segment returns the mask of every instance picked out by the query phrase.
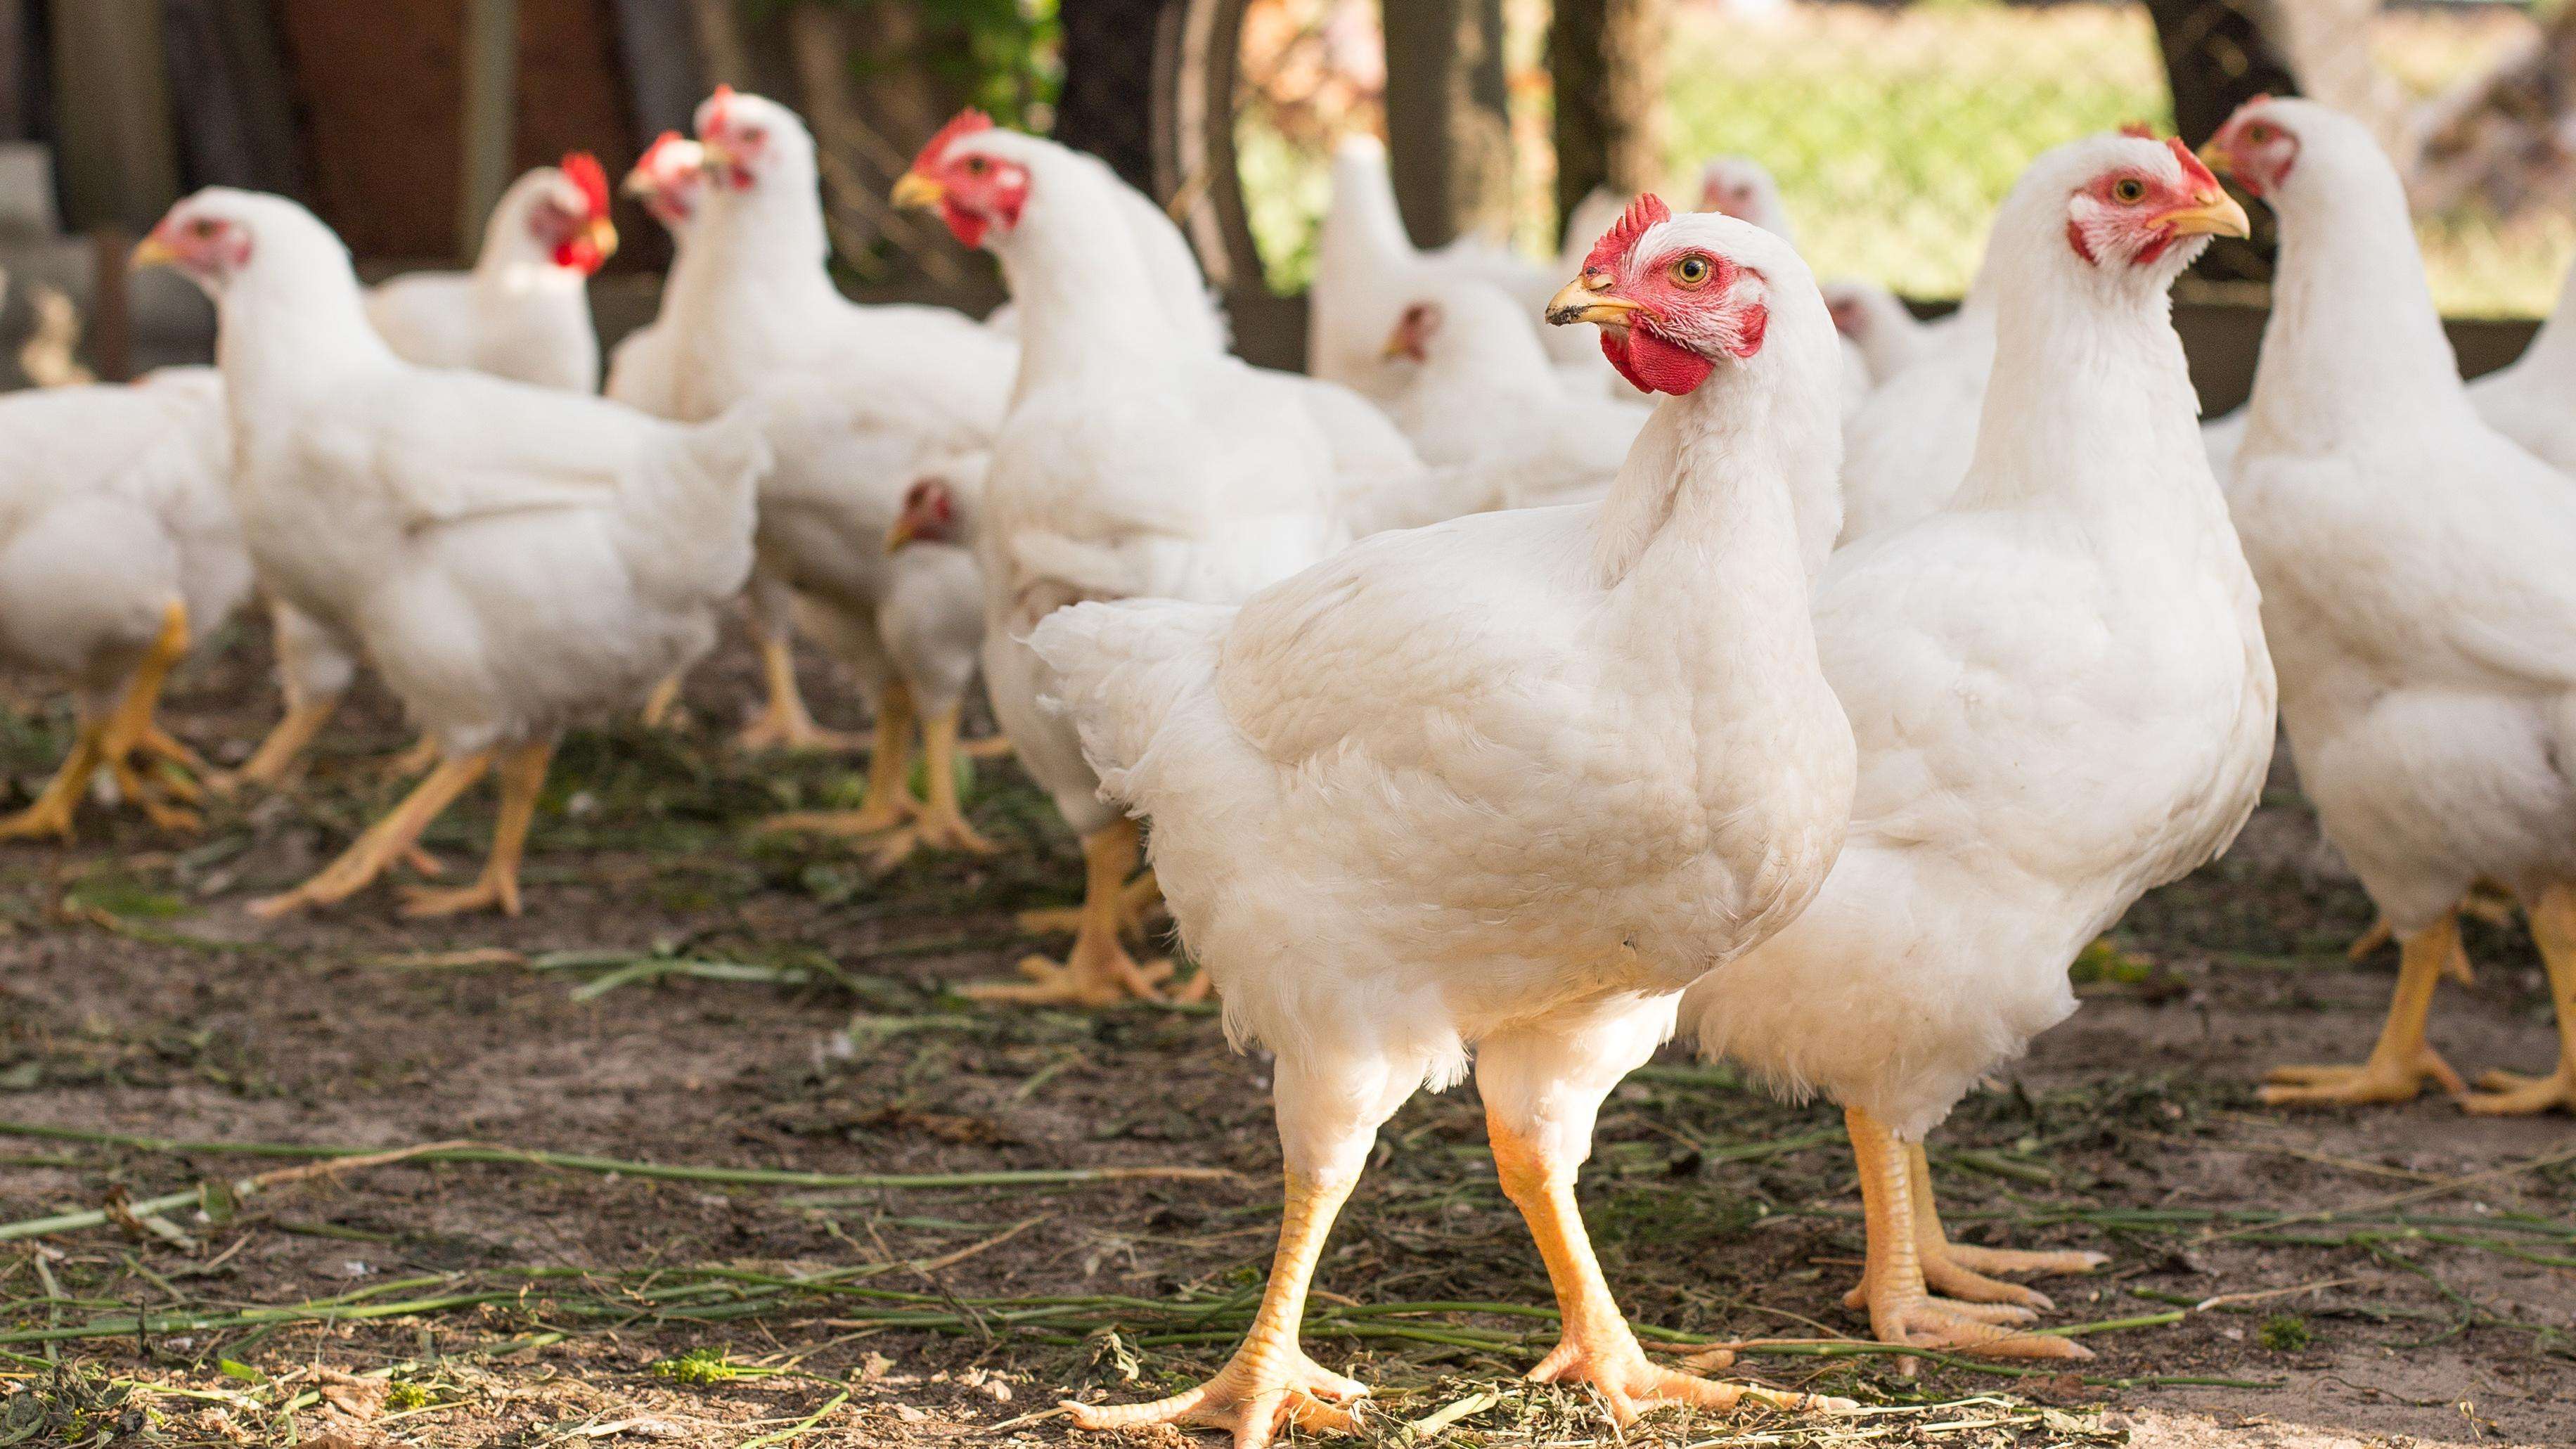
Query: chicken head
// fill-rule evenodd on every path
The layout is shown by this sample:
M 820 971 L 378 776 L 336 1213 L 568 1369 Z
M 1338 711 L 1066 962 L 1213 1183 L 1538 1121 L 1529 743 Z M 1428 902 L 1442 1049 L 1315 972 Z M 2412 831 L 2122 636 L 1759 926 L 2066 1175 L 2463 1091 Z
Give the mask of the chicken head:
M 1660 199 L 1646 194 L 1639 197 L 1588 254 L 1582 274 L 1551 298 L 1546 317 L 1557 326 L 1591 321 L 1600 326 L 1603 354 L 1624 377 L 1641 390 L 1679 395 L 1695 390 L 1722 360 L 1744 361 L 1761 352 L 1768 323 L 1763 276 L 1702 239 L 1676 243 L 1658 232 L 1672 215 Z
M 897 183 L 892 194 L 896 205 L 937 209 L 944 223 L 963 246 L 978 247 L 992 230 L 1009 231 L 1017 225 L 1030 193 L 1029 170 L 1013 160 L 956 145 L 961 139 L 993 130 L 993 122 L 983 112 L 971 108 L 959 113 L 925 144 L 909 171 Z

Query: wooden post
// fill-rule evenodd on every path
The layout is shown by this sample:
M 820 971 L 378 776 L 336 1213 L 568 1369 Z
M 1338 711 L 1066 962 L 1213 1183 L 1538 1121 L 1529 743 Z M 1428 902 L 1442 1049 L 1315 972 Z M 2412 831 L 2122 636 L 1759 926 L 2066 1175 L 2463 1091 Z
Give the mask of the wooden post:
M 512 180 L 514 167 L 518 13 L 518 0 L 466 0 L 463 70 L 462 140 L 458 229 L 459 254 L 470 260 L 476 256 L 488 216 Z
M 117 225 L 138 233 L 152 226 L 177 197 L 177 163 L 171 124 L 158 0 L 88 0 L 50 8 L 56 107 L 57 162 L 69 228 L 78 232 Z
M 1559 217 L 1568 216 L 1595 189 L 1606 185 L 1626 193 L 1652 189 L 1663 182 L 1666 162 L 1662 121 L 1666 27 L 1663 0 L 1556 0 L 1549 37 L 1549 61 L 1554 87 L 1555 193 Z
M 27 71 L 25 0 L 0 0 L 0 140 L 24 139 L 33 133 L 26 94 Z
M 1502 52 L 1501 0 L 1389 0 L 1385 7 L 1386 104 L 1391 172 L 1408 229 L 1420 246 L 1439 246 L 1466 232 L 1508 230 L 1511 162 L 1507 91 Z
M 2257 94 L 2296 95 L 2298 84 L 2261 24 L 2247 8 L 2196 0 L 2147 0 L 2168 74 L 2178 132 L 2186 142 L 2195 146 L 2207 140 L 2240 104 Z M 2216 279 L 2261 280 L 2270 278 L 2275 244 L 2274 223 L 2267 208 L 2252 208 L 2257 234 L 2251 239 L 2215 238 L 2193 268 L 2196 275 Z

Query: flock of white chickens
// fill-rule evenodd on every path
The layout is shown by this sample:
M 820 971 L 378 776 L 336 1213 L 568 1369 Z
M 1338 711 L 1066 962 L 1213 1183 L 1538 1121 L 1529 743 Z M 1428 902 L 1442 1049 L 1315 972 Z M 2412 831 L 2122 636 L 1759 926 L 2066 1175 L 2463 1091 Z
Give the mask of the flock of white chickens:
M 2136 133 L 2076 140 L 2038 159 L 2004 202 L 1967 304 L 1928 326 L 1879 290 L 1815 282 L 1758 167 L 1713 163 L 1694 215 L 1647 197 L 1575 221 L 1576 250 L 1547 272 L 1478 244 L 1414 249 L 1372 142 L 1339 153 L 1313 305 L 1313 378 L 1243 365 L 1178 229 L 1097 160 L 967 113 L 929 140 L 894 194 L 998 259 L 1012 305 L 987 324 L 939 308 L 853 306 L 832 288 L 811 135 L 774 102 L 719 91 L 627 181 L 679 248 L 658 319 L 599 368 L 581 283 L 613 247 L 606 180 L 586 157 L 531 174 L 502 202 L 475 273 L 361 288 L 330 230 L 286 199 L 213 189 L 179 203 L 137 254 L 199 281 L 220 308 L 218 366 L 0 401 L 0 653 L 74 681 L 80 731 L 59 776 L 0 835 L 68 837 L 96 778 L 169 827 L 212 773 L 153 718 L 169 668 L 257 589 L 276 614 L 284 720 L 236 777 L 283 783 L 362 665 L 382 677 L 424 732 L 418 787 L 310 881 L 251 906 L 266 915 L 342 901 L 409 863 L 427 824 L 487 772 L 502 806 L 480 878 L 408 895 L 409 914 L 518 908 L 518 862 L 556 739 L 609 711 L 664 709 L 728 600 L 748 596 L 770 684 L 748 745 L 830 745 L 796 693 L 790 630 L 807 629 L 854 671 L 876 714 L 861 808 L 771 823 L 844 836 L 888 864 L 916 850 L 986 852 L 954 789 L 962 703 L 979 674 L 1012 748 L 1082 837 L 1089 873 L 1069 952 L 984 995 L 1097 1006 L 1182 989 L 1127 946 L 1159 896 L 1221 999 L 1229 1036 L 1272 1049 L 1288 1202 L 1270 1284 L 1246 1342 L 1206 1385 L 1151 1405 L 1073 1407 L 1084 1426 L 1207 1422 L 1246 1445 L 1347 1423 L 1362 1385 L 1316 1365 L 1297 1340 L 1309 1277 L 1381 1123 L 1415 1090 L 1477 1078 L 1501 1175 L 1555 1281 L 1565 1336 L 1533 1376 L 1594 1385 L 1623 1419 L 1659 1402 L 1839 1407 L 1650 1363 L 1594 1261 L 1572 1191 L 1606 1092 L 1677 1030 L 1786 1091 L 1844 1107 L 1867 1211 L 1867 1263 L 1848 1300 L 1885 1342 L 2013 1357 L 2084 1358 L 2073 1339 L 2028 1331 L 2050 1300 L 2007 1277 L 2087 1271 L 2098 1256 L 1967 1247 L 1944 1236 L 1920 1143 L 1979 1078 L 2073 1010 L 2067 964 L 2139 896 L 2224 850 L 2260 795 L 2280 719 L 2325 826 L 2403 947 L 2396 1008 L 2366 1063 L 2277 1073 L 2274 1101 L 2395 1102 L 2433 1079 L 2478 1112 L 2576 1107 L 2576 374 L 2576 323 L 2555 320 L 2511 375 L 2465 389 L 2428 294 L 2395 173 L 2358 123 L 2302 100 L 2250 102 L 2200 154 Z M 2473 888 L 2525 904 L 2570 1042 L 2552 1075 L 2467 1084 L 2424 1043 L 2425 1017 Z M 2252 403 L 2204 437 L 2167 293 L 2208 237 L 2247 229 L 2212 166 L 2279 214 L 2282 260 Z

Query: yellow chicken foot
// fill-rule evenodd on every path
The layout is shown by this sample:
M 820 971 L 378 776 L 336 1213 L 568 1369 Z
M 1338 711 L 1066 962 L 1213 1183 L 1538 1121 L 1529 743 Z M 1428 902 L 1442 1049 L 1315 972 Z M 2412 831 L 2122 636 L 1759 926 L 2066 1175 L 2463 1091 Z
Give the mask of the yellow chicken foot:
M 82 721 L 66 759 L 36 800 L 20 812 L 0 819 L 0 840 L 28 839 L 53 836 L 68 844 L 76 840 L 76 811 L 103 759 L 102 745 L 107 727 L 104 721 Z
M 1320 1182 L 1293 1172 L 1288 1175 L 1281 1233 L 1265 1293 L 1246 1337 L 1228 1363 L 1208 1381 L 1180 1394 L 1150 1403 L 1108 1406 L 1062 1403 L 1075 1425 L 1086 1430 L 1115 1431 L 1155 1424 L 1187 1423 L 1230 1431 L 1236 1449 L 1265 1449 L 1289 1425 L 1306 1432 L 1351 1432 L 1355 1426 L 1351 1412 L 1335 1405 L 1364 1396 L 1366 1386 L 1321 1368 L 1302 1351 L 1298 1334 L 1311 1280 L 1334 1220 L 1356 1181 Z
M 862 806 L 858 810 L 793 812 L 769 818 L 760 828 L 765 832 L 791 832 L 843 837 L 874 835 L 901 826 L 917 809 L 908 787 L 909 748 L 915 719 L 909 692 L 898 683 L 888 688 L 878 710 Z
M 1891 1345 L 1950 1350 L 1990 1358 L 2090 1359 L 2091 1352 L 2070 1339 L 2016 1331 L 2011 1325 L 2029 1321 L 2034 1311 L 2027 1303 L 1966 1301 L 1932 1297 L 1922 1254 L 1925 1231 L 1921 1216 L 1929 1200 L 1928 1190 L 1918 1204 L 1915 1171 L 1920 1152 L 1899 1141 L 1890 1129 L 1859 1108 L 1846 1108 L 1847 1129 L 1859 1171 L 1867 1238 L 1865 1267 L 1857 1298 L 1867 1306 L 1876 1338 Z M 1899 1359 L 1900 1372 L 1912 1373 L 1912 1359 Z M 2008 1288 L 1981 1277 L 1978 1283 Z
M 675 672 L 658 683 L 648 696 L 640 712 L 640 721 L 646 728 L 661 729 L 672 719 L 682 691 L 684 675 Z
M 180 774 L 158 782 L 148 779 L 134 762 L 135 755 L 165 755 L 155 742 L 165 742 L 169 751 L 192 759 L 194 755 L 158 728 L 154 719 L 168 675 L 184 655 L 189 641 L 185 604 L 174 600 L 166 606 L 162 627 L 120 696 L 118 704 L 105 721 L 96 746 L 97 758 L 91 768 L 106 767 L 124 799 L 144 811 L 157 828 L 174 831 L 193 831 L 202 823 L 196 813 L 162 799 L 164 793 L 192 802 L 200 793 L 194 781 Z
M 410 919 L 440 917 L 493 908 L 513 918 L 522 912 L 518 873 L 534 814 L 550 764 L 553 742 L 537 741 L 514 747 L 501 761 L 496 772 L 501 793 L 492 848 L 478 880 L 462 887 L 439 889 L 413 887 L 405 891 L 402 914 Z
M 442 761 L 386 816 L 360 836 L 343 854 L 306 882 L 289 891 L 252 902 L 248 908 L 255 916 L 271 919 L 311 906 L 338 903 L 368 886 L 397 861 L 405 858 L 429 825 L 491 766 L 494 752 L 487 749 L 468 756 Z
M 2028 1311 L 2012 1321 L 2027 1321 L 2056 1306 L 2046 1294 L 2022 1284 L 2006 1282 L 1987 1275 L 1998 1274 L 2072 1275 L 2092 1273 L 2108 1261 L 2107 1255 L 2085 1251 L 2037 1251 L 1997 1249 L 1952 1243 L 1947 1238 L 1938 1213 L 1926 1154 L 1922 1144 L 1907 1145 L 1910 1194 L 1915 1213 L 1918 1259 L 1929 1291 L 1963 1302 L 2011 1305 Z M 1857 1285 L 1844 1298 L 1846 1308 L 1859 1309 L 1868 1306 L 1865 1288 Z
M 398 780 L 414 778 L 428 771 L 438 763 L 442 754 L 439 742 L 432 736 L 426 733 L 404 749 L 383 759 L 380 767 L 387 779 Z
M 2257 1098 L 2266 1105 L 2349 1105 L 2404 1102 L 2417 1096 L 2428 1077 L 2456 1098 L 2467 1091 L 2464 1081 L 2425 1040 L 2426 1023 L 2437 984 L 2461 954 L 2455 913 L 2401 942 L 2400 978 L 2383 1032 L 2368 1059 L 2358 1066 L 2323 1065 L 2287 1066 L 2271 1070 Z
M 2543 958 L 2555 1010 L 2560 1042 L 2560 1058 L 2553 1072 L 2537 1077 L 2492 1070 L 2479 1078 L 2480 1091 L 2467 1095 L 2462 1104 L 2469 1111 L 2485 1115 L 2522 1115 L 2557 1109 L 2576 1111 L 2576 887 L 2562 885 L 2549 888 L 2528 912 L 2532 933 Z
M 763 711 L 736 736 L 736 747 L 746 751 L 777 749 L 804 752 L 846 752 L 857 748 L 857 737 L 821 727 L 812 719 L 797 683 L 791 643 L 783 635 L 760 641 L 767 698 Z
M 1015 753 L 1013 744 L 1005 735 L 996 735 L 962 742 L 959 748 L 964 755 L 971 759 L 982 760 L 1008 758 Z
M 278 724 L 267 734 L 250 759 L 232 773 L 210 777 L 209 783 L 221 793 L 231 793 L 246 783 L 274 790 L 292 774 L 311 743 L 336 710 L 340 696 L 334 695 L 314 700 L 290 699 Z
M 1121 887 L 1115 909 L 1121 936 L 1146 937 L 1149 914 L 1162 904 L 1162 895 L 1154 872 L 1149 868 L 1138 873 Z M 1085 906 L 1062 908 L 1039 908 L 1018 912 L 1014 919 L 1020 931 L 1033 935 L 1075 934 L 1082 926 Z
M 1489 1136 L 1502 1190 L 1521 1212 L 1544 1261 L 1557 1297 L 1563 1331 L 1559 1343 L 1526 1377 L 1538 1383 L 1588 1383 L 1602 1395 L 1616 1423 L 1624 1426 L 1655 1405 L 1678 1402 L 1723 1412 L 1748 1399 L 1790 1411 L 1844 1411 L 1858 1407 L 1852 1401 L 1708 1379 L 1649 1362 L 1606 1283 L 1575 1203 L 1573 1168 L 1549 1161 L 1541 1144 L 1519 1135 L 1488 1111 Z
M 923 722 L 923 734 L 928 800 L 913 810 L 913 818 L 879 843 L 874 850 L 874 864 L 881 871 L 892 869 L 921 849 L 945 850 L 977 855 L 993 855 L 997 848 L 974 830 L 960 808 L 956 784 L 959 721 L 957 708 L 953 706 Z
M 963 988 L 967 996 L 983 1000 L 1104 1007 L 1130 1000 L 1163 1000 L 1159 983 L 1173 974 L 1168 960 L 1140 966 L 1120 942 L 1119 902 L 1138 855 L 1139 831 L 1134 821 L 1123 817 L 1085 839 L 1086 895 L 1073 945 L 1062 964 L 1036 954 L 1022 960 L 1018 968 L 1030 981 L 981 983 Z

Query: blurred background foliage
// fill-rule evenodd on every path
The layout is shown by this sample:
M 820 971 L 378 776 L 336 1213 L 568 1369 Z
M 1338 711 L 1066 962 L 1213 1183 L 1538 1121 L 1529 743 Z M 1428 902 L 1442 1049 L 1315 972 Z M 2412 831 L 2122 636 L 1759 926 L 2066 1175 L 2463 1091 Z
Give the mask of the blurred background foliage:
M 1824 0 L 1673 0 L 1667 89 L 1668 195 L 1694 197 L 1697 164 L 1714 153 L 1749 154 L 1775 172 L 1803 248 L 1821 275 L 1869 277 L 1912 297 L 1957 297 L 1974 272 L 1989 215 L 2020 170 L 2045 147 L 2134 120 L 2170 130 L 2174 104 L 2146 5 L 2080 0 L 2043 4 L 1940 0 L 1895 4 Z M 1328 199 L 1327 158 L 1336 136 L 1382 128 L 1384 71 L 1376 0 L 1254 0 L 1245 26 L 1243 92 L 1236 130 L 1252 227 L 1274 290 L 1299 290 L 1312 272 L 1315 231 Z M 2438 303 L 2451 315 L 2536 315 L 2551 307 L 2576 240 L 2566 206 L 2546 201 L 2504 212 L 2472 199 L 2419 219 Z M 2365 14 L 2346 31 L 2408 102 L 2438 97 L 2538 44 L 2541 22 L 2556 9 L 2516 3 L 2397 4 Z M 1513 183 L 1512 240 L 1533 253 L 1555 251 L 1546 0 L 1506 0 L 1507 54 L 1519 163 Z

